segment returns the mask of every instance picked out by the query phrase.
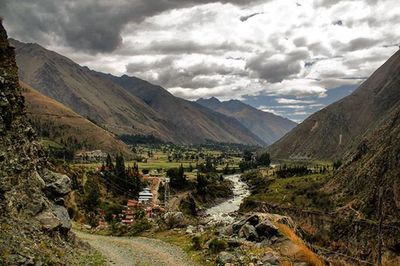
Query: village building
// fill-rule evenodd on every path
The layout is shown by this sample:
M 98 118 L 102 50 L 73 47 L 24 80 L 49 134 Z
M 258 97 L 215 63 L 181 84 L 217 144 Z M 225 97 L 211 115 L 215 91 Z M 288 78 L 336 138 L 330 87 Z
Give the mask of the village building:
M 104 152 L 100 150 L 94 150 L 92 151 L 81 151 L 76 153 L 75 156 L 75 160 L 78 162 L 84 163 L 91 162 L 103 162 L 107 157 L 107 153 Z

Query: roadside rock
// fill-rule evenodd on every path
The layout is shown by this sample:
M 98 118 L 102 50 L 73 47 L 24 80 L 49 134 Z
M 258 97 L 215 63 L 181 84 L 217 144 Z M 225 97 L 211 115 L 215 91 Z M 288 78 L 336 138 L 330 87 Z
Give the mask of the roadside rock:
M 36 218 L 41 224 L 43 229 L 48 230 L 53 230 L 59 227 L 61 223 L 57 216 L 51 212 L 47 211 L 45 211 L 36 216 Z
M 45 195 L 52 199 L 53 199 L 67 195 L 71 190 L 71 181 L 69 177 L 68 176 L 57 173 L 51 172 L 52 171 L 47 171 L 43 176 L 43 180 L 44 180 L 46 184 L 44 188 Z
M 186 220 L 182 212 L 168 212 L 163 215 L 164 222 L 169 229 L 176 228 L 181 228 L 185 226 L 186 224 Z
M 65 207 L 57 205 L 53 205 L 53 211 L 56 216 L 59 220 L 61 229 L 68 231 L 70 230 L 72 225 L 71 222 L 67 209 Z
M 239 237 L 243 237 L 247 240 L 252 241 L 256 241 L 258 238 L 259 237 L 255 227 L 254 226 L 249 224 L 245 224 L 240 230 L 239 233 Z

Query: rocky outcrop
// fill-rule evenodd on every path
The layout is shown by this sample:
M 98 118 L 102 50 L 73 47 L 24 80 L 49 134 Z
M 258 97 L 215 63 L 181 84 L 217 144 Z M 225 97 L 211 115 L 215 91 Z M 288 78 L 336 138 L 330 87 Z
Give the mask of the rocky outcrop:
M 57 174 L 48 170 L 49 166 L 39 144 L 35 140 L 35 133 L 26 120 L 24 106 L 24 99 L 21 95 L 18 80 L 18 72 L 15 60 L 14 48 L 9 45 L 6 32 L 0 22 L 0 214 L 0 265 L 41 264 L 74 264 L 73 254 L 75 253 L 71 240 L 73 236 L 68 232 L 71 226 L 67 210 L 63 205 L 63 197 L 67 195 L 70 190 L 70 179 L 66 176 Z M 63 250 L 63 256 L 57 254 Z

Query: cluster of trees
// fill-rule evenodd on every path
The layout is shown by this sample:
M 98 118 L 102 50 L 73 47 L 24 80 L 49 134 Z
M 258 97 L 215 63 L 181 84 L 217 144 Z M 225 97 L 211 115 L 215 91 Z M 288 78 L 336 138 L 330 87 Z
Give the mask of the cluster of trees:
M 265 167 L 269 167 L 271 162 L 270 156 L 269 153 L 265 152 L 258 155 L 254 155 L 250 150 L 247 150 L 243 152 L 242 160 L 239 164 L 239 169 L 240 167 L 241 172 L 243 172 L 250 169 L 254 169 L 260 166 Z
M 308 169 L 308 167 L 304 166 L 298 166 L 288 167 L 285 165 L 284 165 L 278 169 L 275 173 L 276 174 L 278 178 L 286 178 L 296 176 L 302 176 L 307 175 L 312 173 L 312 170 Z
M 187 178 L 185 174 L 184 173 L 184 169 L 182 163 L 179 168 L 172 168 L 167 170 L 166 174 L 170 179 L 170 184 L 172 188 L 181 189 L 185 188 L 187 184 Z
M 124 159 L 122 155 L 117 155 L 115 161 L 115 166 L 110 155 L 108 153 L 105 164 L 102 165 L 101 172 L 104 177 L 106 182 L 113 193 L 117 195 L 124 195 L 133 198 L 137 198 L 140 191 L 142 190 L 143 186 L 140 176 L 138 165 L 135 163 L 133 167 L 126 168 Z

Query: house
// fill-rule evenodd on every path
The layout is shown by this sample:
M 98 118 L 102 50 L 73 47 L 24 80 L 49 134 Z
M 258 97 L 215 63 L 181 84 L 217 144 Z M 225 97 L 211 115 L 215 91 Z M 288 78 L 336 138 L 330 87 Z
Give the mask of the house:
M 150 204 L 152 202 L 153 198 L 153 194 L 150 190 L 149 188 L 145 188 L 144 190 L 139 193 L 139 200 L 138 198 L 139 203 L 144 204 Z
M 92 151 L 81 151 L 76 153 L 75 156 L 75 160 L 81 162 L 81 163 L 92 162 L 104 162 L 107 157 L 107 153 L 103 152 L 100 150 L 94 150 Z

